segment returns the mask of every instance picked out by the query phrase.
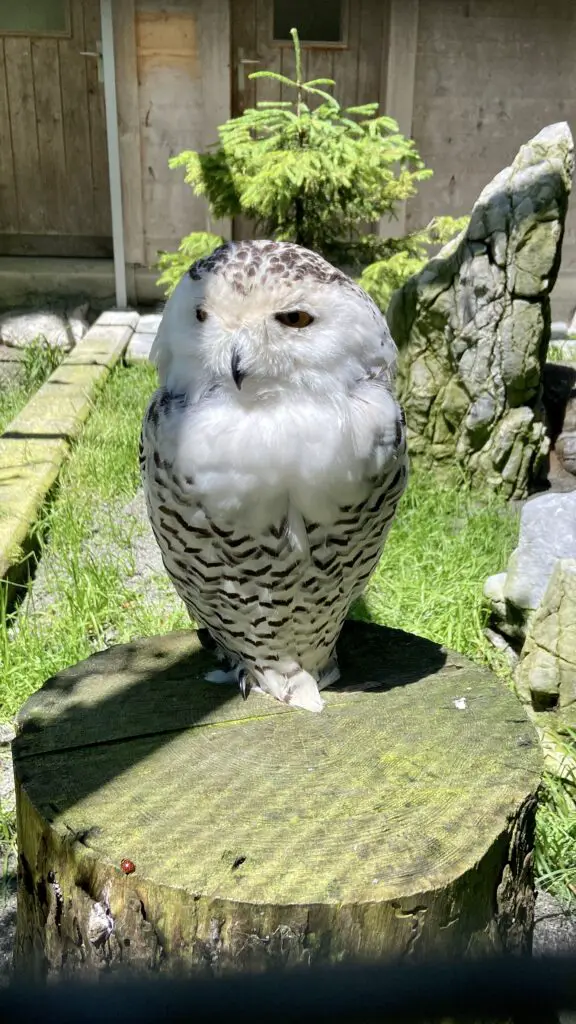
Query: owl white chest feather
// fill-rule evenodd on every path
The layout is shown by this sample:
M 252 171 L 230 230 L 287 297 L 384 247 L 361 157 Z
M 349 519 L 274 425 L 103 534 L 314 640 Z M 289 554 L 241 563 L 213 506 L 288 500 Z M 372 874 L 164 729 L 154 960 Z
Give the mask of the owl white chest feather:
M 336 520 L 339 507 L 365 500 L 370 488 L 369 479 L 393 453 L 398 409 L 391 395 L 380 386 L 364 384 L 348 395 L 343 393 L 322 397 L 307 395 L 275 395 L 254 405 L 225 392 L 180 408 L 167 420 L 158 441 L 174 461 L 175 472 L 194 481 L 192 492 L 211 517 L 238 522 L 255 534 L 281 519 L 290 505 L 308 520 L 328 524 Z M 374 436 L 378 436 L 380 445 L 375 451 Z

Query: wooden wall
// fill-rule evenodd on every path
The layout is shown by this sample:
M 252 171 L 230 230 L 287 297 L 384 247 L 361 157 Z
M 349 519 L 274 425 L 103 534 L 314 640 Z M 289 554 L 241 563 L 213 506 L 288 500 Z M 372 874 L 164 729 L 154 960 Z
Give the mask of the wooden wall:
M 98 59 L 83 55 L 82 51 L 95 51 L 100 34 L 99 0 L 75 0 L 71 4 L 71 33 L 69 38 L 0 35 L 0 254 L 65 255 L 109 255 L 111 251 L 111 226 L 103 90 L 98 78 Z

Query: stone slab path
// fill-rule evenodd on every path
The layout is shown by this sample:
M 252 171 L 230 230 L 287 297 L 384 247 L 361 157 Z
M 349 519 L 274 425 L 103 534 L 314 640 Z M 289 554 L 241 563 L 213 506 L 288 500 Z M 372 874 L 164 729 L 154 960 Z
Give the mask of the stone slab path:
M 0 504 L 2 511 L 0 522 L 0 579 L 13 579 L 22 575 L 22 560 L 29 549 L 40 510 L 57 479 L 72 442 L 78 435 L 91 410 L 97 390 L 113 367 L 123 355 L 138 321 L 138 314 L 112 311 L 101 316 L 17 416 L 0 439 Z

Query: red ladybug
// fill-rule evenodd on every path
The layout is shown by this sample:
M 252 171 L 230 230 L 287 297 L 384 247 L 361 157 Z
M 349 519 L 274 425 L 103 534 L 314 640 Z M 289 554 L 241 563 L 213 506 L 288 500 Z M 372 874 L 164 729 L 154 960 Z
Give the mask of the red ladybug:
M 134 873 L 136 869 L 135 865 L 130 859 L 124 858 L 121 862 L 120 866 L 122 871 L 127 875 Z

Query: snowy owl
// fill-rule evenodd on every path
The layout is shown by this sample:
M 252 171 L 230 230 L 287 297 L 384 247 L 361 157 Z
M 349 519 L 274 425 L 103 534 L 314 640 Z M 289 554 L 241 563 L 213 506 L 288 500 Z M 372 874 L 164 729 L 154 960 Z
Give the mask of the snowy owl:
M 214 682 L 235 682 L 246 697 L 252 687 L 295 707 L 319 712 L 323 706 L 320 690 L 339 679 L 335 645 L 349 606 L 359 596 L 377 564 L 408 475 L 404 418 L 394 395 L 396 349 L 383 316 L 362 288 L 319 256 L 295 244 L 259 240 L 225 244 L 190 268 L 168 301 L 150 357 L 158 369 L 160 387 L 150 401 L 143 423 L 140 457 L 148 514 L 169 576 L 208 645 L 213 646 L 225 665 L 206 677 Z

